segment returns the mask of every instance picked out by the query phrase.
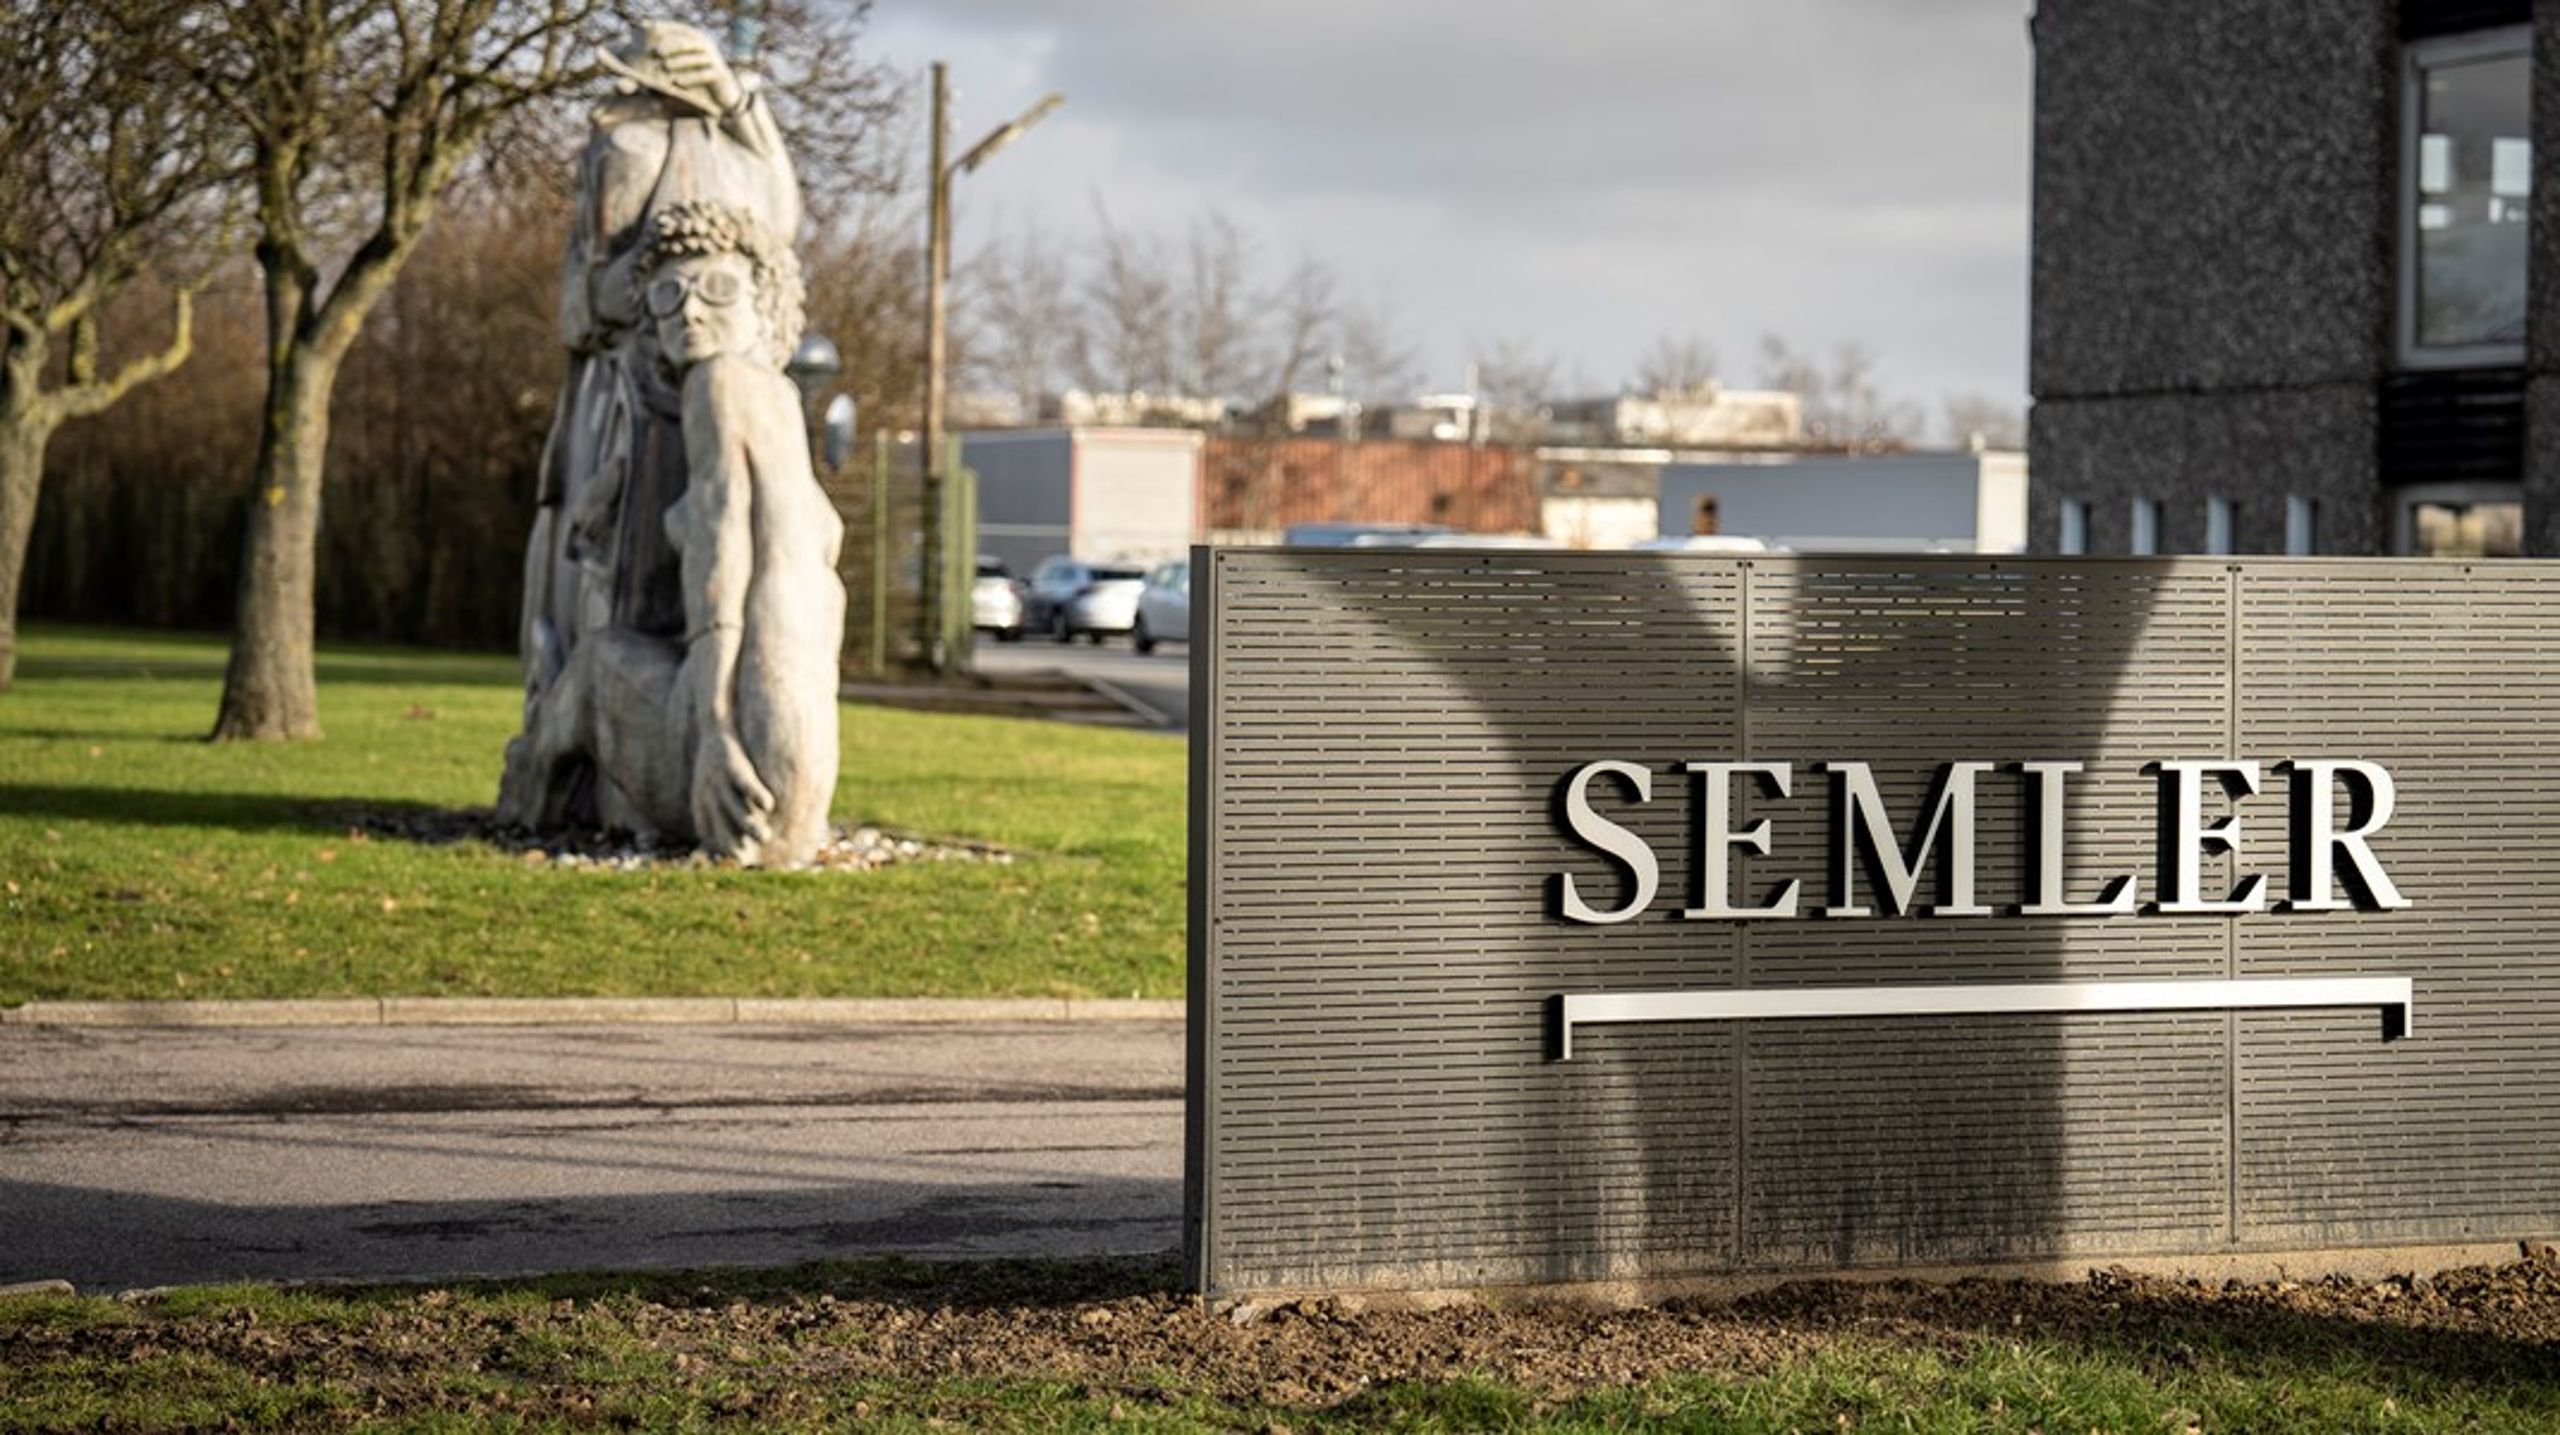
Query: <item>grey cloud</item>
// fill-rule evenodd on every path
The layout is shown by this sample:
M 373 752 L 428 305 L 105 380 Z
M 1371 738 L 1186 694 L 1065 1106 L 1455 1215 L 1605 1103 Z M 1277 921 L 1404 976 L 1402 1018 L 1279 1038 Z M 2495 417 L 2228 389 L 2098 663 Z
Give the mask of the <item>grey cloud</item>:
M 1579 193 L 1711 179 L 1813 191 L 1850 176 L 1871 193 L 1908 194 L 1945 184 L 2014 183 L 2025 161 L 2013 94 L 1972 95 L 1984 76 L 2024 71 L 1987 57 L 2024 52 L 2025 30 L 2017 0 L 1882 4 L 1803 0 L 1777 5 L 1485 5 L 1443 0 L 1364 6 L 1086 4 L 1067 10 L 1013 0 L 942 0 L 936 21 L 989 31 L 1043 32 L 1052 42 L 1052 77 L 1090 117 L 1131 125 L 1142 149 L 1185 162 L 1238 165 L 1257 182 L 1307 190 L 1524 187 Z
M 1078 131 L 1107 138 L 1112 174 L 1084 179 L 1140 210 L 1170 190 L 1280 224 L 1278 249 L 1313 243 L 1354 271 L 1383 263 L 1415 297 L 1406 321 L 1441 347 L 1523 327 L 1498 313 L 1426 310 L 1429 294 L 1479 293 L 1498 303 L 1510 275 L 1580 271 L 1587 295 L 1647 293 L 1680 313 L 1569 314 L 1547 322 L 1556 348 L 1598 373 L 1617 373 L 1662 328 L 1707 327 L 1731 363 L 1747 359 L 1752 335 L 1682 321 L 1681 313 L 1753 311 L 1811 343 L 1916 330 L 1931 353 L 1887 352 L 1889 372 L 1925 400 L 1943 388 L 2023 389 L 2029 54 L 2024 0 L 1791 0 L 1747 4 L 1625 0 L 1578 4 L 1395 0 L 1295 4 L 1000 0 L 878 0 L 884 15 L 998 52 L 1038 56 L 1040 84 L 1065 90 Z M 1980 330 L 1952 347 L 1920 315 L 1975 314 Z M 1908 319 L 1849 298 L 1902 291 Z M 1766 294 L 1774 275 L 1795 292 Z

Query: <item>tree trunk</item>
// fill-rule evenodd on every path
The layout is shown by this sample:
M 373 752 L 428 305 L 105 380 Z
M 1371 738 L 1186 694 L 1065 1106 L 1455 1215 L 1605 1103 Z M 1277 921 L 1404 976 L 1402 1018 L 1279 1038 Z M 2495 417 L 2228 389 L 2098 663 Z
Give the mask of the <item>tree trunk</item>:
M 17 652 L 17 618 L 24 566 L 38 499 L 46 449 L 54 424 L 36 413 L 16 412 L 0 416 L 0 692 L 13 685 Z
M 238 590 L 234 636 L 213 740 L 293 740 L 319 736 L 314 659 L 315 572 L 322 478 L 337 360 L 298 340 L 289 341 L 276 369 L 264 417 Z

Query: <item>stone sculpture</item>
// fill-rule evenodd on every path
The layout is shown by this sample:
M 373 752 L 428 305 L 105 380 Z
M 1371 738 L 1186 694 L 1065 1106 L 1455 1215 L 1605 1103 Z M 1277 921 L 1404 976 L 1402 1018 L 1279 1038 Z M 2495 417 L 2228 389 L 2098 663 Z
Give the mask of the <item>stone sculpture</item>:
M 695 842 L 713 856 L 769 865 L 803 864 L 824 840 L 837 763 L 835 694 L 844 598 L 834 567 L 842 527 L 814 478 L 796 390 L 781 370 L 801 331 L 801 279 L 789 244 L 800 215 L 796 183 L 763 100 L 734 77 L 702 31 L 658 22 L 611 60 L 624 90 L 599 109 L 582 166 L 580 206 L 570 242 L 560 318 L 572 361 L 545 456 L 538 512 L 527 553 L 522 645 L 528 674 L 524 732 L 509 743 L 499 817 L 535 828 L 588 824 Z

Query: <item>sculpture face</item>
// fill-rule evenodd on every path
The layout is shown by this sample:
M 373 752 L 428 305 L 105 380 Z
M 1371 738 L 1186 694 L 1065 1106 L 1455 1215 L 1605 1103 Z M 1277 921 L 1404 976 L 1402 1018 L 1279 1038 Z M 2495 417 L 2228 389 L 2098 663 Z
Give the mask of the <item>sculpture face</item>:
M 753 355 L 763 342 L 762 322 L 755 302 L 751 264 L 735 252 L 715 255 L 686 257 L 661 265 L 646 287 L 648 309 L 656 323 L 660 350 L 677 369 L 723 354 Z

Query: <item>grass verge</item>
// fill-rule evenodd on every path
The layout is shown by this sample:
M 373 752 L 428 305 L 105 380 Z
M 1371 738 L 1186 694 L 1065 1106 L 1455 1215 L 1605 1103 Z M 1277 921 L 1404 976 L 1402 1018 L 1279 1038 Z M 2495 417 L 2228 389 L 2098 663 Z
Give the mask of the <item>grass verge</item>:
M 1179 996 L 1182 983 L 1183 749 L 1157 736 L 846 705 L 837 819 L 1012 848 L 1012 865 L 907 864 L 869 873 L 553 869 L 479 843 L 430 846 L 351 833 L 354 813 L 487 806 L 521 705 L 512 659 L 374 648 L 325 648 L 318 663 L 325 739 L 296 745 L 207 745 L 226 650 L 216 638 L 37 628 L 24 635 L 18 685 L 0 699 L 0 1005 L 35 999 L 275 998 L 341 996 Z
M 1349 1301 L 1299 1303 L 1242 1326 L 1173 1292 L 1164 1264 L 858 1262 L 766 1272 L 566 1277 L 451 1287 L 182 1290 L 135 1302 L 61 1296 L 0 1300 L 0 1424 L 12 1429 L 366 1425 L 421 1429 L 567 1426 L 818 1428 L 853 1421 L 976 1428 L 2113 1431 L 2549 1430 L 2560 1422 L 2560 1267 L 2545 1258 L 2414 1283 L 2208 1288 L 2114 1276 L 2067 1284 L 1982 1280 L 1949 1287 L 1800 1284 L 1739 1301 L 1633 1311 L 1364 1309 Z

